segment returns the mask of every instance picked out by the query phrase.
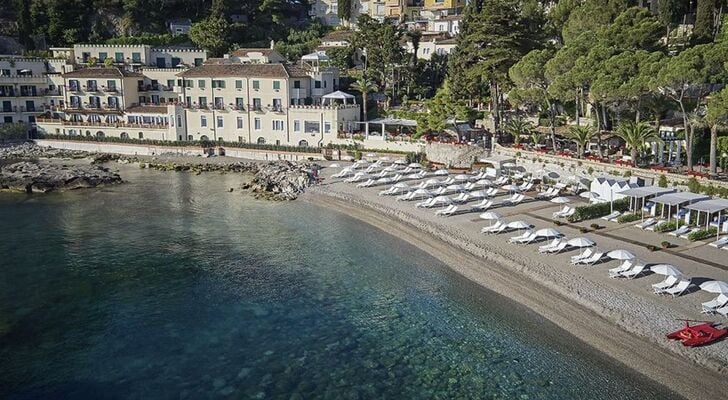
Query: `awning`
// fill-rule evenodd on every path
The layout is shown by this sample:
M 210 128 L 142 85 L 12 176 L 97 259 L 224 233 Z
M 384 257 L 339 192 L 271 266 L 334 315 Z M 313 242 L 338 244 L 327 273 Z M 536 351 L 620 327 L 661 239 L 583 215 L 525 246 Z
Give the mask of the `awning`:
M 368 123 L 373 124 L 397 125 L 403 126 L 407 126 L 416 127 L 418 123 L 414 120 L 405 119 L 391 118 L 379 118 L 372 120 L 368 121 Z
M 336 91 L 329 94 L 323 96 L 324 99 L 340 99 L 344 100 L 349 99 L 353 99 L 356 97 L 353 95 L 349 94 L 342 91 Z
M 728 199 L 711 199 L 697 202 L 686 206 L 685 208 L 697 211 L 710 213 L 714 213 L 722 211 L 728 209 Z
M 659 195 L 667 193 L 672 193 L 677 191 L 673 188 L 663 188 L 656 186 L 645 186 L 643 187 L 638 187 L 629 189 L 619 192 L 620 195 L 627 196 L 635 198 L 646 198 L 644 197 Z
M 686 203 L 696 202 L 696 201 L 709 199 L 709 196 L 701 194 L 697 194 L 690 192 L 677 192 L 660 195 L 650 200 L 653 202 L 670 206 L 674 206 L 679 205 Z

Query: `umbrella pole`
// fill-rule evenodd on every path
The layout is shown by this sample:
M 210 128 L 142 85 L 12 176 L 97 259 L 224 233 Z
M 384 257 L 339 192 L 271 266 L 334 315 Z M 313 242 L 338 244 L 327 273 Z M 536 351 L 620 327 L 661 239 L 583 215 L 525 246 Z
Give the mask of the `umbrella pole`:
M 721 209 L 718 213 L 718 224 L 717 229 L 716 240 L 718 240 L 720 235 L 721 225 L 721 217 L 722 211 Z

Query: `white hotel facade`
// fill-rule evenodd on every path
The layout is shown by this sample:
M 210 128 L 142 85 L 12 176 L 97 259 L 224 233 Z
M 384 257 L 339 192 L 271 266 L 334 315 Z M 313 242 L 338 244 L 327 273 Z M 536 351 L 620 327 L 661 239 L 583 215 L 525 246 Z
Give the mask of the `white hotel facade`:
M 103 45 L 78 45 L 71 48 L 54 48 L 52 59 L 27 59 L 0 55 L 0 122 L 21 122 L 29 124 L 41 133 L 72 136 L 76 135 L 146 140 L 231 142 L 288 145 L 293 146 L 320 146 L 336 141 L 338 132 L 351 132 L 359 119 L 360 111 L 352 96 L 338 92 L 338 70 L 326 67 L 325 55 L 316 53 L 305 57 L 298 65 L 279 63 L 279 55 L 267 51 L 255 52 L 251 49 L 218 59 L 208 59 L 203 50 L 182 48 L 153 48 L 149 46 Z M 96 59 L 96 66 L 88 67 L 91 59 Z

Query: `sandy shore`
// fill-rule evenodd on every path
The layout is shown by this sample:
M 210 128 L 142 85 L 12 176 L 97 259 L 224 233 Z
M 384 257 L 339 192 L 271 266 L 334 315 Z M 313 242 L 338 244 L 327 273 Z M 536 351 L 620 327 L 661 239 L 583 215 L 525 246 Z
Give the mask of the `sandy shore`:
M 439 259 L 461 274 L 486 288 L 508 297 L 530 308 L 569 331 L 588 344 L 691 400 L 728 398 L 728 340 L 703 348 L 685 348 L 679 343 L 666 340 L 664 334 L 680 327 L 679 318 L 722 321 L 722 317 L 707 317 L 700 314 L 700 304 L 716 296 L 699 291 L 674 299 L 653 294 L 650 284 L 661 281 L 663 276 L 649 275 L 632 280 L 609 279 L 607 270 L 618 265 L 617 260 L 589 267 L 573 267 L 568 261 L 575 251 L 546 256 L 539 254 L 535 244 L 523 246 L 506 243 L 513 234 L 483 235 L 479 230 L 489 222 L 478 220 L 476 212 L 447 218 L 434 216 L 434 210 L 416 209 L 413 202 L 396 202 L 394 197 L 376 195 L 382 187 L 361 189 L 335 179 L 328 179 L 326 183 L 311 189 L 301 198 L 347 214 L 404 239 Z M 554 227 L 569 237 L 587 236 L 596 242 L 601 250 L 628 249 L 647 262 L 671 263 L 680 267 L 686 275 L 728 280 L 728 271 L 722 257 L 728 256 L 728 252 L 685 242 L 668 236 L 677 246 L 668 252 L 649 252 L 639 243 L 658 243 L 667 236 L 600 221 L 606 229 L 582 235 L 575 226 Z M 535 224 L 537 228 L 552 227 L 551 213 L 560 207 L 555 204 L 539 201 L 496 210 L 509 220 L 522 219 Z M 327 177 L 338 170 L 329 168 L 322 174 Z M 586 226 L 596 221 L 589 221 L 580 225 Z

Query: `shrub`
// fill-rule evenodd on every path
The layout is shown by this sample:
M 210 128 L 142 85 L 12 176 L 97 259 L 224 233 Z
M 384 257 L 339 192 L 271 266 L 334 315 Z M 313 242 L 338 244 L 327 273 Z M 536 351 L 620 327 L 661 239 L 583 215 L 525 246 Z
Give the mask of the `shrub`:
M 669 248 L 671 245 L 672 244 L 668 241 L 662 241 L 661 244 L 662 248 Z
M 650 251 L 654 251 L 653 252 L 658 250 L 659 248 L 657 246 L 653 245 L 648 245 L 644 246 Z
M 668 182 L 667 177 L 663 174 L 661 174 L 658 180 L 658 181 L 657 185 L 662 188 L 667 188 L 668 186 Z
M 582 233 L 588 233 L 589 231 L 589 229 L 585 227 L 579 227 L 579 231 Z
M 669 222 L 664 222 L 657 225 L 654 230 L 659 233 L 672 231 L 676 229 L 677 228 L 677 224 L 674 220 Z
M 632 176 L 632 172 L 628 170 L 623 173 L 623 177 L 630 177 Z
M 610 214 L 612 206 L 608 203 L 598 203 L 576 207 L 575 213 L 567 219 L 571 222 L 578 222 L 601 217 Z M 629 199 L 627 198 L 613 201 L 613 210 L 622 212 L 629 209 Z
M 587 168 L 587 173 L 590 175 L 592 175 L 594 172 L 593 166 L 592 168 L 591 166 Z
M 592 223 L 590 226 L 591 228 L 596 230 L 601 229 L 601 226 L 600 225 L 596 223 Z
M 713 227 L 708 228 L 710 229 L 706 229 L 694 231 L 688 234 L 688 240 L 695 241 L 707 239 L 711 237 L 716 236 L 717 232 L 717 228 Z
M 624 214 L 617 218 L 617 222 L 621 224 L 626 223 L 632 222 L 636 221 L 640 219 L 640 216 L 636 214 L 630 213 L 628 214 Z

